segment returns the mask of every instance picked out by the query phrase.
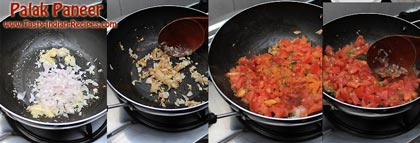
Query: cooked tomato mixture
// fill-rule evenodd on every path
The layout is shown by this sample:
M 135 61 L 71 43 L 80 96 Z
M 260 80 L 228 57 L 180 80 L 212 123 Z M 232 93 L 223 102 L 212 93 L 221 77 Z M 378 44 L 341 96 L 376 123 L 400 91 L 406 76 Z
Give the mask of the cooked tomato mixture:
M 324 79 L 323 86 L 325 91 L 335 96 L 335 99 L 355 105 L 366 107 L 386 107 L 399 105 L 410 101 L 417 98 L 418 94 L 414 91 L 418 88 L 419 79 L 417 77 L 418 71 L 414 69 L 406 75 L 396 78 L 382 78 L 376 77 L 369 67 L 366 61 L 366 55 L 369 48 L 369 44 L 365 43 L 363 36 L 359 36 L 353 44 L 347 45 L 334 53 L 332 46 L 326 46 L 323 61 L 323 81 Z
M 233 90 L 236 96 L 241 98 L 244 102 L 248 103 L 251 111 L 267 116 L 280 118 L 289 117 L 304 117 L 316 112 L 320 112 L 322 108 L 321 67 L 322 49 L 320 46 L 312 47 L 305 36 L 293 40 L 283 39 L 279 41 L 273 46 L 269 48 L 268 53 L 257 55 L 250 58 L 243 57 L 238 60 L 238 65 L 232 68 L 226 75 L 229 79 Z

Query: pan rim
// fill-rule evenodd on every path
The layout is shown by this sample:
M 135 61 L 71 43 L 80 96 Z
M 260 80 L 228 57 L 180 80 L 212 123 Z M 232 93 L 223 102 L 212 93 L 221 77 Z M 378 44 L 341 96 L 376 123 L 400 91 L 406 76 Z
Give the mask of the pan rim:
M 207 106 L 208 102 L 208 101 L 202 103 L 194 106 L 178 108 L 162 108 L 154 107 L 142 104 L 135 101 L 127 97 L 116 89 L 109 81 L 108 79 L 107 81 L 108 85 L 112 90 L 114 92 L 118 95 L 120 96 L 126 100 L 130 103 L 132 103 L 138 106 L 148 109 L 160 111 L 167 111 L 172 112 L 181 111 L 185 111 L 191 109 L 200 108 L 202 106 Z
M 210 66 L 209 64 L 208 71 L 210 76 L 209 76 L 212 82 L 215 86 L 214 86 L 219 94 L 232 105 L 241 110 L 241 111 L 245 111 L 246 113 L 260 118 L 273 120 L 278 121 L 297 121 L 310 119 L 318 117 L 323 115 L 322 110 L 315 114 L 313 114 L 309 116 L 298 118 L 278 118 L 266 116 L 253 112 L 238 105 L 227 97 L 220 89 L 214 80 L 212 75 L 211 72 Z M 232 19 L 241 13 L 242 13 L 249 10 L 249 9 L 264 5 L 266 5 L 276 3 L 296 3 L 308 5 L 323 9 L 322 8 L 322 7 L 317 5 L 306 2 L 294 1 L 269 1 L 271 2 L 266 2 L 257 4 L 246 8 L 236 13 L 225 22 L 216 32 L 214 35 L 215 38 L 218 34 L 221 28 Z M 212 45 L 214 39 L 212 39 L 208 50 L 210 54 L 210 52 Z
M 139 103 L 135 101 L 128 97 L 127 97 L 114 87 L 111 83 L 107 77 L 107 82 L 109 86 L 116 94 L 122 97 L 129 102 L 141 107 L 152 110 L 162 111 L 166 111 L 173 112 L 182 111 L 199 108 L 203 106 L 208 106 L 208 100 L 197 105 L 188 107 L 176 108 L 162 108 L 154 107 Z M 159 5 L 155 6 L 152 6 L 137 10 L 125 16 L 120 19 L 118 19 L 117 23 L 119 23 L 128 17 L 133 15 L 138 12 L 140 12 L 146 10 L 158 8 L 183 8 L 195 11 L 203 14 L 207 16 L 208 16 L 208 14 L 198 10 L 191 8 L 183 6 L 175 5 Z M 107 37 L 109 34 L 113 29 L 112 29 L 107 32 Z
M 74 125 L 75 127 L 84 125 L 91 122 L 87 122 L 88 121 L 93 120 L 91 119 L 96 119 L 104 115 L 107 111 L 107 109 L 106 108 L 100 112 L 91 116 L 90 117 L 79 120 L 68 122 L 59 123 L 45 122 L 35 120 L 24 117 L 15 113 L 11 111 L 7 108 L 0 104 L 1 109 L 9 114 L 14 115 L 11 118 L 15 120 L 14 117 L 15 117 L 23 121 L 30 122 L 28 123 L 33 123 L 46 126 L 54 126 L 50 128 L 55 128 L 59 129 L 62 127 L 56 127 L 59 126 Z M 85 122 L 87 123 L 82 124 L 78 125 L 80 123 L 81 123 Z M 33 125 L 28 124 L 28 125 L 33 126 Z M 10 115 L 6 115 L 8 116 Z M 70 126 L 69 128 L 71 128 Z
M 388 107 L 378 107 L 374 108 L 370 107 L 365 107 L 354 105 L 349 103 L 343 102 L 337 99 L 331 95 L 329 94 L 323 89 L 322 94 L 326 96 L 330 99 L 343 105 L 358 109 L 368 110 L 372 111 L 381 110 L 386 110 L 399 108 L 413 103 L 420 99 L 420 95 L 415 99 L 400 105 Z M 415 27 L 420 31 L 420 27 L 404 19 L 394 16 L 386 14 L 380 13 L 353 13 L 355 14 L 350 14 L 339 17 L 332 20 L 323 25 L 323 27 L 337 20 L 339 20 L 343 19 L 347 17 L 354 16 L 358 16 L 371 15 L 388 17 L 400 20 L 405 22 Z
M 105 114 L 107 113 L 107 109 L 106 105 L 105 108 L 99 112 L 93 115 L 83 119 L 69 122 L 62 122 L 58 123 L 48 122 L 44 122 L 28 118 L 27 118 L 15 113 L 7 108 L 1 104 L 0 105 L 0 110 L 7 112 L 7 114 L 10 114 L 14 116 L 15 117 L 11 117 L 13 120 L 13 118 L 17 118 L 20 120 L 25 121 L 24 123 L 30 126 L 35 126 L 33 125 L 28 124 L 25 122 L 38 124 L 42 126 L 52 126 L 50 127 L 40 127 L 43 128 L 54 129 L 69 128 L 78 127 L 92 122 L 87 122 L 91 120 L 94 121 L 93 119 L 97 119 L 101 117 Z M 9 13 L 8 15 L 3 18 L 5 19 L 0 19 L 0 23 L 5 21 L 8 18 L 12 16 Z M 101 2 L 95 2 L 93 3 L 87 5 L 89 6 L 94 5 L 101 4 Z M 107 21 L 108 20 L 100 15 L 99 18 L 105 21 Z M 47 6 L 52 6 L 52 3 L 46 3 Z M 74 125 L 70 127 L 60 127 L 62 126 L 66 126 L 69 125 Z M 21 10 L 16 12 L 14 13 L 17 13 L 19 12 L 23 10 Z M 71 5 L 69 4 L 62 4 L 65 5 Z M 103 97 L 106 98 L 106 95 Z M 35 127 L 39 127 L 41 126 L 37 126 Z M 81 123 L 83 123 L 83 124 L 79 124 Z M 10 115 L 5 115 L 8 116 Z M 85 123 L 82 122 L 86 122 L 86 123 Z
M 352 16 L 369 15 L 383 16 L 397 19 L 404 21 L 410 24 L 411 25 L 415 26 L 416 28 L 420 29 L 420 27 L 412 23 L 411 22 L 404 19 L 400 18 L 399 17 L 386 14 L 382 13 L 370 12 L 363 12 L 359 13 L 355 13 L 349 14 L 335 18 L 329 21 L 322 25 L 325 26 L 326 26 L 326 25 L 338 20 L 348 17 Z M 420 21 L 420 20 L 418 20 L 416 21 Z M 415 21 L 414 21 L 412 22 L 417 22 Z
M 105 105 L 103 109 L 98 111 L 90 116 L 81 119 L 68 122 L 47 122 L 33 119 L 26 117 L 14 112 L 7 107 L 3 105 L 0 102 L 0 109 L 8 113 L 6 114 L 11 114 L 13 117 L 10 118 L 18 118 L 18 119 L 26 122 L 33 123 L 45 126 L 65 126 L 69 125 L 80 126 L 85 124 L 77 125 L 77 124 L 88 121 L 93 119 L 97 119 L 99 117 L 103 114 L 107 112 L 106 101 L 104 102 L 106 103 L 101 103 Z M 4 96 L 14 96 L 10 94 L 4 94 L 6 95 L 1 95 Z M 103 94 L 101 98 L 106 98 L 106 94 Z M 98 101 L 100 100 L 94 99 L 94 101 Z M 88 106 L 84 107 L 82 108 L 88 108 Z M 104 74 L 104 77 L 106 77 L 106 74 Z M 57 128 L 63 128 L 61 127 L 55 127 Z M 19 101 L 17 98 L 16 101 Z M 100 106 L 101 102 L 98 106 Z M 50 127 L 53 128 L 55 128 L 54 127 Z

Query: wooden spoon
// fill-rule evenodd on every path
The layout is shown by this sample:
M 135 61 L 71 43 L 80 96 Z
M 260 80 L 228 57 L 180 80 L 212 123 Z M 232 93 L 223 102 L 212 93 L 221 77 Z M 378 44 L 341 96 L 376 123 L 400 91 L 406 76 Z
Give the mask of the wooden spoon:
M 158 42 L 161 48 L 168 54 L 175 57 L 180 57 L 184 56 L 189 55 L 199 48 L 204 43 L 208 36 L 208 29 L 207 31 L 208 23 L 208 17 L 183 17 L 185 18 L 180 18 L 173 21 L 163 27 L 159 33 Z
M 411 70 L 412 66 L 416 63 L 418 57 L 420 57 L 420 41 L 420 37 L 405 35 L 392 35 L 390 36 L 384 37 L 377 41 L 372 44 L 367 53 L 367 61 L 369 66 L 373 72 L 380 76 L 384 78 L 388 77 L 395 78 L 407 73 Z

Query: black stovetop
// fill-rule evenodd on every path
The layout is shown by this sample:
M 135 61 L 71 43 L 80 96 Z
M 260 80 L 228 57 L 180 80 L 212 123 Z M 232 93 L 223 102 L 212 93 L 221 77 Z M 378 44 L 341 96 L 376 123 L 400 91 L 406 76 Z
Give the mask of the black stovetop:
M 58 130 L 49 130 L 41 129 L 29 126 L 16 121 L 6 116 L 7 122 L 14 131 L 14 135 L 20 136 L 31 142 L 50 142 L 73 143 L 86 143 L 93 142 L 105 135 L 107 123 L 106 120 L 107 117 L 105 116 L 90 123 L 77 128 Z

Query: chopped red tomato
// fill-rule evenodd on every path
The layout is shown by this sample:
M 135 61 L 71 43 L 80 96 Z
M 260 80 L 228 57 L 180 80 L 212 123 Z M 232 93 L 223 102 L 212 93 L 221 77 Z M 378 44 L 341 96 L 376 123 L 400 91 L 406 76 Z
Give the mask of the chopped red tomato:
M 249 59 L 245 57 L 240 58 L 237 66 L 233 67 L 226 75 L 229 79 L 232 88 L 236 96 L 242 98 L 242 100 L 248 103 L 251 111 L 267 116 L 280 118 L 289 117 L 304 117 L 322 110 L 321 66 L 322 50 L 320 46 L 312 47 L 305 36 L 293 40 L 285 39 L 279 40 L 276 45 L 272 46 L 267 53 L 254 56 Z
M 365 57 L 370 45 L 365 42 L 363 36 L 359 36 L 353 44 L 347 45 L 334 53 L 332 46 L 326 46 L 325 50 L 326 54 L 323 59 L 323 75 L 323 81 L 324 90 L 334 95 L 336 99 L 355 105 L 366 107 L 386 107 L 399 105 L 413 100 L 418 97 L 416 90 L 420 81 L 417 77 L 417 72 L 414 68 L 408 75 L 393 79 L 380 79 L 375 76 L 368 66 L 367 62 L 361 57 Z

